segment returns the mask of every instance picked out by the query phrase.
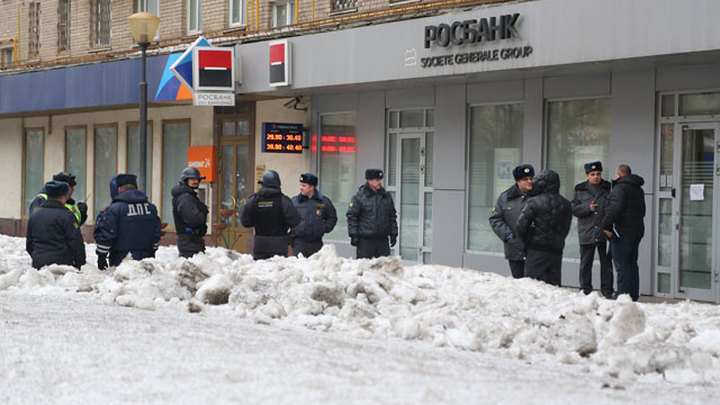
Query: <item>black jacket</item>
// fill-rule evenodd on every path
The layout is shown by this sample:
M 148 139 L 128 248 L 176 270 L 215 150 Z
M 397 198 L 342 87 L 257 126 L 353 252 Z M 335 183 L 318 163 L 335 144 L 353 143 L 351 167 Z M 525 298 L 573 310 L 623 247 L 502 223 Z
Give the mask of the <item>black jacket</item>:
M 113 199 L 112 204 L 104 210 L 104 215 L 98 216 L 98 220 L 95 225 L 94 236 L 97 246 L 98 253 L 103 254 L 109 253 L 109 266 L 118 266 L 129 251 L 135 261 L 148 257 L 154 257 L 161 237 L 161 224 L 156 206 L 148 201 L 147 196 L 140 190 L 126 190 Z
M 392 197 L 384 188 L 380 188 L 377 192 L 373 191 L 367 183 L 359 187 L 358 191 L 351 201 L 346 215 L 347 219 L 349 237 L 354 238 L 361 237 L 374 239 L 385 238 L 398 235 L 397 215 Z
M 263 187 L 256 193 L 250 196 L 243 207 L 241 215 L 241 224 L 245 227 L 253 227 L 255 232 L 253 252 L 255 257 L 270 257 L 274 255 L 286 256 L 290 242 L 289 233 L 290 228 L 297 226 L 301 220 L 297 211 L 289 197 L 285 196 L 279 188 L 269 187 Z
M 637 175 L 631 175 L 622 177 L 614 181 L 612 192 L 610 193 L 609 204 L 601 224 L 602 228 L 595 236 L 601 241 L 603 237 L 602 230 L 613 230 L 613 224 L 616 234 L 620 237 L 636 237 L 640 238 L 644 236 L 644 217 L 646 212 L 644 192 L 641 186 L 644 184 L 643 178 Z
M 46 265 L 53 264 L 71 265 L 79 269 L 86 261 L 85 248 L 77 219 L 59 200 L 50 199 L 41 204 L 31 215 L 27 226 L 26 249 L 32 258 L 32 266 L 38 269 Z
M 506 260 L 523 260 L 525 255 L 525 248 L 522 239 L 517 237 L 516 226 L 523 206 L 526 200 L 526 195 L 519 190 L 517 184 L 515 184 L 500 194 L 496 203 L 493 207 L 489 222 L 493 230 L 499 238 L 503 241 Z
M 195 236 L 204 236 L 207 232 L 207 216 L 209 211 L 207 206 L 199 199 L 195 190 L 182 181 L 171 190 L 172 197 L 173 215 L 177 234 L 189 233 Z
M 533 190 L 518 219 L 517 226 L 518 236 L 525 241 L 527 250 L 537 250 L 561 255 L 565 244 L 565 238 L 569 232 L 572 219 L 572 208 L 570 202 L 559 194 L 560 181 L 557 172 L 550 170 L 541 172 L 533 178 Z
M 330 199 L 316 190 L 311 198 L 299 194 L 292 198 L 292 202 L 297 210 L 301 220 L 299 224 L 292 229 L 293 238 L 314 242 L 321 242 L 324 234 L 332 231 L 337 223 L 337 218 L 336 211 Z
M 572 202 L 573 213 L 578 219 L 578 233 L 580 245 L 587 245 L 596 243 L 598 230 L 602 230 L 601 226 L 602 220 L 607 209 L 609 202 L 611 183 L 603 179 L 597 187 L 591 187 L 588 181 L 583 182 L 576 185 Z M 597 205 L 594 211 L 590 211 L 590 203 L 594 201 Z

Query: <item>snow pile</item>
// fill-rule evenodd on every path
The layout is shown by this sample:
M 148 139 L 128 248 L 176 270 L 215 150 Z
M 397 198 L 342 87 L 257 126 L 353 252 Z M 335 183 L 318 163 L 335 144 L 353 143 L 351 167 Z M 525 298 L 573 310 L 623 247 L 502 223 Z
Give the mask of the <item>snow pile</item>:
M 662 375 L 666 380 L 686 384 L 712 384 L 720 382 L 720 306 L 686 302 L 672 305 L 634 303 L 624 296 L 616 301 L 605 300 L 594 293 L 587 296 L 567 289 L 555 288 L 530 279 L 515 280 L 494 274 L 434 265 L 403 266 L 398 257 L 358 260 L 338 257 L 333 245 L 327 245 L 317 254 L 309 258 L 278 258 L 256 262 L 249 256 L 219 248 L 209 248 L 207 253 L 188 259 L 178 258 L 175 248 L 161 248 L 157 258 L 140 261 L 127 261 L 105 273 L 88 263 L 79 273 L 66 266 L 49 266 L 39 271 L 30 268 L 30 259 L 23 251 L 24 239 L 0 236 L 0 290 L 11 288 L 60 288 L 95 294 L 105 303 L 149 309 L 174 306 L 193 312 L 216 311 L 250 319 L 259 324 L 303 327 L 325 331 L 340 331 L 371 338 L 397 338 L 430 342 L 435 345 L 465 350 L 493 352 L 505 357 L 580 365 L 608 377 L 631 379 Z M 88 245 L 88 259 L 94 261 L 94 245 Z

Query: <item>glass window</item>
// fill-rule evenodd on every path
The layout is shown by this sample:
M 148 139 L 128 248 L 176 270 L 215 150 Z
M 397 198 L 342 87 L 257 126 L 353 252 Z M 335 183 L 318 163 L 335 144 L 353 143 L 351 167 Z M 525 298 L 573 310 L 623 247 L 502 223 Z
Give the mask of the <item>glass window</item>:
M 83 126 L 82 128 L 70 128 L 65 130 L 65 170 L 75 176 L 77 182 L 73 196 L 74 200 L 85 202 L 87 195 L 85 187 L 86 183 L 86 130 Z
M 322 115 L 320 124 L 319 183 L 319 191 L 329 197 L 338 211 L 338 221 L 334 230 L 326 237 L 330 240 L 348 240 L 347 222 L 345 214 L 348 204 L 357 190 L 356 177 L 356 115 L 352 113 Z
M 71 0 L 58 0 L 57 7 L 58 16 L 57 29 L 57 53 L 65 52 L 70 50 L 70 32 Z
M 355 10 L 357 7 L 357 0 L 332 0 L 331 6 L 333 12 L 338 12 L 342 11 Z
M 91 45 L 92 47 L 105 46 L 110 46 L 111 16 L 111 0 L 90 0 L 90 11 Z
M 40 1 L 28 3 L 28 59 L 34 59 L 39 57 L 40 39 Z
M 659 183 L 660 191 L 668 191 L 672 189 L 673 185 L 673 165 L 674 143 L 674 124 L 662 124 L 661 127 L 660 154 L 660 179 Z
M 246 24 L 246 17 L 245 12 L 247 5 L 246 0 L 230 0 L 229 18 L 229 22 L 230 26 L 238 26 Z
M 288 0 L 286 1 L 277 2 L 273 4 L 273 27 L 280 27 L 290 25 L 295 23 L 294 18 L 294 7 L 295 3 L 294 0 Z
M 598 99 L 549 102 L 548 110 L 547 168 L 554 170 L 560 175 L 560 193 L 570 201 L 573 197 L 575 184 L 588 180 L 583 165 L 588 162 L 601 161 L 607 165 L 609 161 L 610 105 L 609 99 Z M 566 246 L 564 252 L 565 257 L 579 258 L 579 243 L 577 233 L 577 219 L 573 217 L 570 233 L 566 239 Z M 607 179 L 612 177 L 613 169 L 606 166 L 604 176 Z
M 424 127 L 424 110 L 410 110 L 408 111 L 400 111 L 400 128 L 409 128 Z
M 720 93 L 716 92 L 713 93 L 683 94 L 679 96 L 679 116 L 705 115 L 711 115 L 720 114 Z
M 137 5 L 136 10 L 139 12 L 147 12 L 159 16 L 159 0 L 137 0 Z
M 190 122 L 163 123 L 163 174 L 161 216 L 162 221 L 174 226 L 174 222 L 172 212 L 172 200 L 171 189 L 178 183 L 182 170 L 187 167 L 187 150 L 189 146 L 190 138 Z
M 495 252 L 503 252 L 503 244 L 494 233 L 488 222 L 492 207 L 501 193 L 514 184 L 512 173 L 513 168 L 522 163 L 523 149 L 523 104 L 511 104 L 509 105 L 494 105 L 470 107 L 469 167 L 468 202 L 468 250 Z
M 662 117 L 671 117 L 675 116 L 675 94 L 671 95 L 666 95 L 662 96 L 661 101 L 661 113 Z
M 140 141 L 139 124 L 127 124 L 127 172 L 130 173 L 139 174 L 140 164 Z M 152 190 L 152 154 L 152 141 L 153 127 L 151 123 L 148 123 L 147 127 L 146 146 L 146 160 L 145 164 L 146 168 L 147 181 L 144 192 L 150 195 L 150 190 Z M 142 183 L 139 178 L 137 183 L 141 184 Z
M 94 209 L 96 214 L 102 209 L 111 203 L 111 199 L 109 187 L 109 182 L 117 173 L 117 126 L 111 126 L 95 127 L 95 133 L 94 156 L 95 162 L 94 185 Z
M 13 60 L 13 48 L 4 48 L 0 49 L 0 67 L 9 67 L 13 66 L 14 61 Z
M 188 0 L 187 27 L 188 32 L 198 32 L 202 30 L 202 0 Z
M 25 136 L 24 171 L 24 209 L 26 214 L 29 214 L 29 208 L 30 204 L 44 184 L 43 175 L 44 132 L 44 129 L 26 129 Z

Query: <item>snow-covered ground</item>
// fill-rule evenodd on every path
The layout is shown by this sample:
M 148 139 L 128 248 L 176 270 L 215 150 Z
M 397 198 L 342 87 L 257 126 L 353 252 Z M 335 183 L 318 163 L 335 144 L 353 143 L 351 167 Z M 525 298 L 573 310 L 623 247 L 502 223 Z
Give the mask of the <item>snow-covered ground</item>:
M 720 306 L 696 303 L 662 304 L 634 303 L 624 297 L 614 302 L 525 279 L 515 280 L 488 273 L 431 265 L 403 267 L 398 258 L 355 260 L 338 257 L 331 245 L 309 259 L 281 258 L 255 262 L 248 256 L 216 247 L 190 260 L 179 259 L 174 248 L 161 248 L 156 259 L 125 263 L 107 273 L 96 270 L 93 244 L 87 246 L 89 263 L 79 273 L 66 266 L 50 266 L 40 271 L 32 269 L 22 238 L 0 237 L 0 403 L 19 404 L 135 403 L 182 404 L 213 403 L 390 403 L 435 404 L 442 403 L 571 404 L 644 403 L 713 404 L 720 398 Z

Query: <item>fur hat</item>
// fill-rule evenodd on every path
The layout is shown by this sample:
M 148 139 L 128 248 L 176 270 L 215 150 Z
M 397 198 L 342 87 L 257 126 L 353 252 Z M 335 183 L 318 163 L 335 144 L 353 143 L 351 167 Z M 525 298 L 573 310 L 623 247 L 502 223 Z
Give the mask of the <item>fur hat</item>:
M 318 177 L 315 175 L 311 173 L 305 173 L 301 174 L 300 179 L 299 178 L 300 183 L 305 183 L 317 187 L 318 181 Z
M 49 198 L 56 198 L 70 194 L 70 188 L 69 184 L 65 182 L 52 180 L 53 181 L 46 182 L 44 186 L 45 187 L 45 191 Z
M 523 164 L 518 166 L 513 169 L 513 176 L 516 181 L 526 177 L 534 177 L 535 171 L 533 166 L 529 164 Z
M 369 180 L 378 179 L 383 179 L 384 175 L 383 171 L 380 169 L 367 169 L 365 172 L 365 179 Z
M 596 162 L 592 162 L 584 164 L 584 168 L 587 175 L 588 173 L 595 171 L 603 171 L 602 164 L 600 161 L 594 161 Z

